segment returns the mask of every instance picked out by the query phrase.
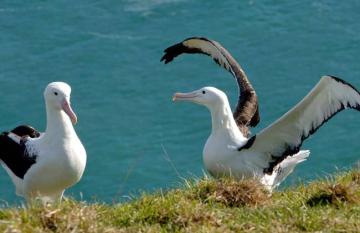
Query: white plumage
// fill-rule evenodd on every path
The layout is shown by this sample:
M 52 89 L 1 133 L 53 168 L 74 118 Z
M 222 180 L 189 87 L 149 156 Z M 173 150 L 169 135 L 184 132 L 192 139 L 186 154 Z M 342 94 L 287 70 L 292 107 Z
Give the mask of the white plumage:
M 76 116 L 70 106 L 70 96 L 71 90 L 70 86 L 62 82 L 52 82 L 46 88 L 44 94 L 46 106 L 47 120 L 47 124 L 46 131 L 36 137 L 31 137 L 27 134 L 19 136 L 14 133 L 3 133 L 0 140 L 2 147 L 0 148 L 1 162 L 7 172 L 10 176 L 16 188 L 16 193 L 21 196 L 25 197 L 27 201 L 38 198 L 45 202 L 48 201 L 57 201 L 61 200 L 64 190 L 78 182 L 82 176 L 86 163 L 86 152 L 73 127 L 77 120 Z M 27 126 L 21 126 L 22 129 Z
M 205 166 L 209 173 L 216 177 L 230 175 L 239 178 L 257 177 L 265 185 L 270 189 L 279 185 L 293 170 L 296 165 L 305 160 L 309 155 L 310 151 L 300 151 L 301 143 L 312 134 L 324 123 L 337 113 L 346 108 L 351 108 L 360 110 L 360 94 L 354 87 L 339 78 L 328 76 L 324 76 L 314 88 L 302 101 L 276 121 L 258 134 L 248 139 L 244 137 L 237 126 L 232 114 L 227 97 L 223 92 L 213 87 L 205 87 L 199 90 L 188 93 L 176 93 L 174 99 L 194 102 L 205 106 L 210 110 L 212 121 L 212 130 L 203 150 L 203 157 Z

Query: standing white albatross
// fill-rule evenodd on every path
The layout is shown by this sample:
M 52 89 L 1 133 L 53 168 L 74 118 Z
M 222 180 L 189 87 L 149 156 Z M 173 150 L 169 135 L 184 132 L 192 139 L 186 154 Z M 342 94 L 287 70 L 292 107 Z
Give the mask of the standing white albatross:
M 44 202 L 60 201 L 65 190 L 78 182 L 82 176 L 86 163 L 86 152 L 74 129 L 73 124 L 77 124 L 77 118 L 70 105 L 70 99 L 71 89 L 69 85 L 63 82 L 52 82 L 45 88 L 44 95 L 46 105 L 47 121 L 46 132 L 40 133 L 30 126 L 23 125 L 16 128 L 10 132 L 3 132 L 0 136 L 0 162 L 11 178 L 16 188 L 16 194 L 23 197 L 28 201 L 38 198 Z
M 309 155 L 310 151 L 301 151 L 300 148 L 303 142 L 327 121 L 337 113 L 348 107 L 360 111 L 360 93 L 350 84 L 338 78 L 330 76 L 324 76 L 314 88 L 302 101 L 276 121 L 256 135 L 248 138 L 241 132 L 235 121 L 226 95 L 221 91 L 213 87 L 205 87 L 189 93 L 176 93 L 173 98 L 174 101 L 189 101 L 206 106 L 210 110 L 212 121 L 212 130 L 203 150 L 203 158 L 205 166 L 209 173 L 215 177 L 232 176 L 239 179 L 256 177 L 270 190 L 278 186 L 293 170 L 296 165 L 305 160 Z M 195 48 L 210 51 L 211 44 L 206 45 L 201 41 L 202 45 Z M 166 54 L 168 58 L 173 58 L 182 53 L 177 50 L 177 54 Z M 221 59 L 222 53 L 215 59 Z M 196 42 L 190 44 L 196 47 Z

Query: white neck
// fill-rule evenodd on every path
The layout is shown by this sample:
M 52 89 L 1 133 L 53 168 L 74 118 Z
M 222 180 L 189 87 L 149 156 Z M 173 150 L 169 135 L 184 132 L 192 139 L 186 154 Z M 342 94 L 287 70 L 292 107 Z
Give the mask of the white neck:
M 59 138 L 66 138 L 76 134 L 71 121 L 67 114 L 64 111 L 55 109 L 47 104 L 46 103 L 47 120 L 47 124 L 45 133 L 44 137 L 49 138 L 55 137 Z
M 211 134 L 214 135 L 219 133 L 224 134 L 224 133 L 231 138 L 238 139 L 245 139 L 243 135 L 240 131 L 233 117 L 233 114 L 227 100 L 223 100 L 222 102 L 217 105 L 213 107 L 209 108 L 211 113 L 212 123 L 212 130 Z

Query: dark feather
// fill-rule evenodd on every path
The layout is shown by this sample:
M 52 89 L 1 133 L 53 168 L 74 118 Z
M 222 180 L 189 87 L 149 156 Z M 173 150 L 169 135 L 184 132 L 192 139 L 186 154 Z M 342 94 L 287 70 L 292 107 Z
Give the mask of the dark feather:
M 36 161 L 36 155 L 28 155 L 25 144 L 27 137 L 35 138 L 40 136 L 40 133 L 30 126 L 24 125 L 17 127 L 11 131 L 13 133 L 17 135 L 22 138 L 20 145 L 8 137 L 8 132 L 4 132 L 0 134 L 0 160 L 18 177 L 22 179 L 28 170 Z

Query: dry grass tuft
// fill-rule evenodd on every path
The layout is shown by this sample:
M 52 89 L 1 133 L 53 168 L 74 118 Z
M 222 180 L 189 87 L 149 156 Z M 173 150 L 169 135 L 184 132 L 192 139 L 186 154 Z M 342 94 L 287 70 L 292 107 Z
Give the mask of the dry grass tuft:
M 328 185 L 323 188 L 322 188 L 306 202 L 310 207 L 321 205 L 333 205 L 337 206 L 341 204 L 342 203 L 351 203 L 351 204 L 359 202 L 359 198 L 355 191 L 356 187 L 349 185 L 337 184 L 333 184 L 335 185 Z
M 223 204 L 228 207 L 232 207 L 251 206 L 253 207 L 266 204 L 270 201 L 270 197 L 269 193 L 258 181 L 254 180 L 245 180 L 237 181 L 233 179 L 224 179 L 217 181 L 201 181 L 198 185 L 198 191 L 197 196 L 204 202 L 214 201 Z

